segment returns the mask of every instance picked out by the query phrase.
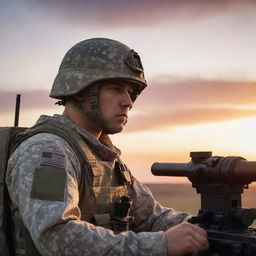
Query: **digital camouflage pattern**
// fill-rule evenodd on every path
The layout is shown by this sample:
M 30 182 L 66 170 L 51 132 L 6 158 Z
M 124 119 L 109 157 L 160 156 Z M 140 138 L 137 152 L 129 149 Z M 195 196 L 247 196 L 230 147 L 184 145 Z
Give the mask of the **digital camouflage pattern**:
M 81 176 L 80 164 L 78 159 L 74 152 L 65 140 L 55 135 L 48 133 L 40 133 L 28 139 L 21 144 L 12 155 L 9 161 L 7 173 L 6 182 L 11 198 L 13 211 L 17 217 L 22 219 L 30 234 L 36 246 L 42 255 L 163 255 L 167 254 L 166 248 L 164 230 L 185 220 L 188 214 L 184 213 L 180 213 L 176 212 L 171 209 L 165 208 L 155 201 L 150 191 L 133 177 L 133 185 L 128 192 L 133 202 L 131 208 L 130 215 L 134 217 L 134 222 L 132 227 L 132 231 L 122 232 L 116 235 L 113 231 L 91 224 L 85 221 L 81 220 L 81 212 L 78 206 L 79 200 L 79 184 Z M 43 200 L 31 195 L 35 177 L 36 169 L 41 167 L 47 162 L 51 166 L 56 165 L 52 170 L 62 170 L 67 182 L 59 184 L 62 189 L 63 196 L 53 200 Z M 56 115 L 53 117 L 41 116 L 38 122 L 42 122 L 48 119 L 57 120 L 65 125 L 77 130 L 81 135 L 85 141 L 97 154 L 97 158 L 113 161 L 120 156 L 120 150 L 113 146 L 110 141 L 104 140 L 105 145 L 100 142 L 94 137 L 71 121 L 63 116 Z M 53 153 L 55 157 L 48 161 L 46 153 L 42 157 L 42 152 Z M 19 230 L 16 230 L 16 238 L 17 242 L 22 241 L 22 237 L 19 237 Z
M 145 79 L 143 69 L 139 55 L 127 46 L 115 40 L 103 38 L 93 38 L 81 42 L 72 47 L 66 54 L 63 59 L 49 96 L 57 99 L 61 99 L 65 96 L 73 95 L 86 88 L 93 83 L 110 79 L 116 79 L 127 80 L 138 84 L 137 93 L 138 94 L 148 85 Z

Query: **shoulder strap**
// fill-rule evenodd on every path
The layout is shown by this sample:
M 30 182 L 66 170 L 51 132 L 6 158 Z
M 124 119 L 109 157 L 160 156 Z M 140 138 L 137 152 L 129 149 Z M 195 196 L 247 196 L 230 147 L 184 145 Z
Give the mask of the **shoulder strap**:
M 61 137 L 65 140 L 66 140 L 73 150 L 77 153 L 79 153 L 78 155 L 80 162 L 84 162 L 84 160 L 91 162 L 96 162 L 95 158 L 92 153 L 88 150 L 88 146 L 87 145 L 82 139 L 80 135 L 74 130 L 64 126 L 60 123 L 55 121 L 46 121 L 48 122 L 41 123 L 27 130 L 23 133 L 21 133 L 17 134 L 17 140 L 16 144 L 12 146 L 12 152 L 25 140 L 39 133 L 49 133 L 54 134 Z

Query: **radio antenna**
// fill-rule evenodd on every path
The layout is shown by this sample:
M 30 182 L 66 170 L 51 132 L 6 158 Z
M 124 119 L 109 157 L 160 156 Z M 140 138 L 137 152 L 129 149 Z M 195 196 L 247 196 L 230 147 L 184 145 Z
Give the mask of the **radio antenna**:
M 15 113 L 15 117 L 14 126 L 17 127 L 18 127 L 19 121 L 20 105 L 21 94 L 17 94 L 16 97 L 16 102 Z

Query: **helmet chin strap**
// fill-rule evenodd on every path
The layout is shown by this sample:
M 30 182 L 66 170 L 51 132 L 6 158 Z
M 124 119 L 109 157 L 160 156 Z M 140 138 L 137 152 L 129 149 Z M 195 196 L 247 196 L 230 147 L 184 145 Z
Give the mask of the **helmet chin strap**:
M 113 134 L 116 132 L 112 132 L 109 127 L 107 122 L 104 119 L 100 111 L 99 100 L 98 102 L 99 88 L 99 83 L 95 83 L 89 87 L 88 94 L 89 92 L 89 102 L 91 109 L 84 107 L 81 103 L 77 101 L 73 101 L 74 106 L 78 109 L 88 118 L 93 121 L 101 128 L 103 133 L 108 134 Z M 138 91 L 135 91 L 131 96 L 132 101 L 134 102 L 138 95 Z M 124 124 L 124 126 L 127 122 L 127 119 Z M 131 105 L 130 110 L 132 107 Z
M 104 120 L 100 111 L 98 100 L 98 92 L 99 88 L 98 84 L 94 84 L 96 85 L 91 86 L 89 90 L 89 97 L 90 103 L 89 101 L 92 110 L 90 110 L 82 105 L 81 103 L 77 101 L 73 101 L 74 106 L 78 109 L 89 119 L 93 121 L 101 128 L 103 133 L 108 134 L 112 134 L 112 133 L 109 128 L 107 122 Z

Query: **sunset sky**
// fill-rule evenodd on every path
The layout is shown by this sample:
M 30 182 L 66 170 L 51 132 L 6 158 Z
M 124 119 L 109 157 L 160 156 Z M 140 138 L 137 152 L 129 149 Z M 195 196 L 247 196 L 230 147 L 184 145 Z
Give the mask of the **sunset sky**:
M 214 155 L 241 155 L 249 160 L 256 161 L 256 22 L 256 1 L 223 0 L 219 1 L 205 0 L 177 0 L 171 1 L 155 0 L 87 0 L 72 1 L 2 0 L 0 4 L 0 43 L 1 51 L 0 66 L 0 126 L 13 126 L 16 93 L 22 94 L 20 126 L 31 126 L 38 118 L 40 114 L 62 113 L 63 107 L 54 106 L 55 101 L 47 97 L 64 54 L 77 42 L 94 37 L 106 37 L 118 40 L 128 45 L 140 54 L 149 86 L 137 100 L 130 114 L 129 121 L 123 133 L 112 136 L 112 140 L 122 151 L 124 160 L 138 179 L 143 182 L 180 182 L 178 178 L 154 177 L 150 172 L 151 164 L 156 161 L 172 162 L 189 161 L 189 151 L 213 151 Z

